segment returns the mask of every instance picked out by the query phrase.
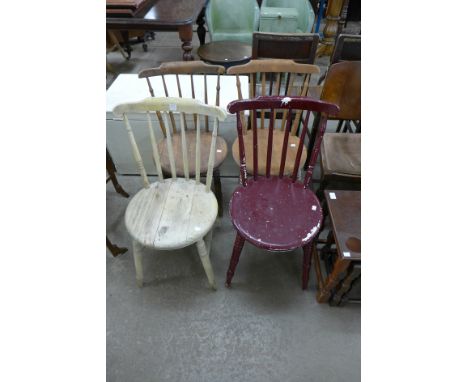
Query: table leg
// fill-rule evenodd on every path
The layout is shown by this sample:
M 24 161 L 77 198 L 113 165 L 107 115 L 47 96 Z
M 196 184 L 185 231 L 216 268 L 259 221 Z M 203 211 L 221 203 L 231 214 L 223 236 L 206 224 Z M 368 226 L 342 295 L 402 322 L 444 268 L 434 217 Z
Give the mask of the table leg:
M 185 25 L 179 26 L 179 37 L 182 42 L 183 56 L 183 60 L 185 61 L 189 61 L 194 60 L 192 53 L 192 36 L 193 38 L 192 24 L 187 24 Z
M 353 281 L 359 277 L 361 272 L 360 265 L 356 263 L 352 265 L 350 270 L 345 278 L 342 283 L 340 287 L 333 295 L 330 301 L 330 305 L 335 306 L 342 305 L 343 296 L 349 292 L 351 288 Z
M 200 45 L 204 45 L 205 43 L 206 30 L 204 26 L 205 22 L 205 6 L 200 13 L 196 21 L 196 22 L 198 26 L 197 30 L 197 34 L 199 39 Z
M 326 23 L 323 32 L 324 37 L 317 51 L 317 57 L 325 56 L 329 56 L 332 54 L 339 27 L 344 0 L 330 0 L 327 6 L 326 15 Z
M 316 293 L 316 298 L 319 303 L 327 302 L 329 299 L 334 289 L 345 275 L 350 264 L 350 260 L 345 259 L 341 259 L 338 257 L 334 264 L 332 272 L 328 275 L 326 280 L 325 280 L 323 288 Z

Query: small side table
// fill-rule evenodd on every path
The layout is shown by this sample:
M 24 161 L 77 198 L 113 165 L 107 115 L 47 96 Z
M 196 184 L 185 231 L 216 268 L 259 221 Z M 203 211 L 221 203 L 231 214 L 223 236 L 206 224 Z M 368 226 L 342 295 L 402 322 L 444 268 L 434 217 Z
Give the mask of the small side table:
M 318 290 L 316 296 L 317 301 L 321 303 L 328 302 L 332 305 L 342 305 L 347 301 L 353 286 L 360 284 L 361 264 L 361 196 L 360 191 L 325 190 L 325 199 L 332 226 L 327 239 L 327 242 L 321 250 L 322 255 L 327 256 L 332 259 L 331 266 L 327 267 L 327 278 L 323 280 L 319 254 L 316 244 L 313 249 L 313 255 L 314 265 L 318 283 Z M 331 252 L 331 245 L 336 245 L 336 254 L 332 257 Z
M 227 68 L 231 66 L 247 63 L 251 59 L 252 53 L 252 49 L 251 45 L 236 41 L 215 41 L 202 45 L 198 50 L 198 54 L 202 60 L 212 64 L 222 65 Z

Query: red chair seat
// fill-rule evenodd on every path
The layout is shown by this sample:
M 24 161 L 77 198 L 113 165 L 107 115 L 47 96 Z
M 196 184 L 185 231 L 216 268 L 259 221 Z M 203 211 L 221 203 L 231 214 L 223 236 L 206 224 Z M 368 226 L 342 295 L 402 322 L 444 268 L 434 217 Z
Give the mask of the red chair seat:
M 322 212 L 318 198 L 310 189 L 305 189 L 303 184 L 298 182 L 293 183 L 291 178 L 267 177 L 258 177 L 255 182 L 252 178 L 247 180 L 247 187 L 239 186 L 234 192 L 230 202 L 230 211 L 233 223 L 240 235 L 253 244 L 259 247 L 275 251 L 290 250 L 304 246 L 310 242 L 318 232 L 322 222 Z

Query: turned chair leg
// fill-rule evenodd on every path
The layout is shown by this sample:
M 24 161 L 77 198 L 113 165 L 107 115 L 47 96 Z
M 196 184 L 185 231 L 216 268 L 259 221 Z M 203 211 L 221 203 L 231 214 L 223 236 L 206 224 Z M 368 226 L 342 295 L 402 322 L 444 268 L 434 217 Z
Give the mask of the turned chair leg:
M 240 256 L 245 240 L 238 232 L 237 234 L 234 245 L 230 262 L 226 277 L 226 284 L 225 282 L 226 287 L 230 287 L 233 276 L 235 272 L 236 267 L 238 263 Z
M 311 243 L 303 247 L 303 262 L 302 283 L 302 290 L 306 290 L 308 286 L 309 276 L 310 273 L 311 261 L 312 245 Z
M 207 243 L 202 239 L 196 243 L 197 249 L 204 269 L 209 283 L 213 290 L 216 290 L 216 284 L 212 267 L 209 257 L 209 251 L 211 248 L 211 238 L 212 232 L 211 230 L 207 237 Z
M 136 275 L 136 279 L 138 287 L 143 287 L 143 275 L 142 254 L 142 248 L 143 248 L 141 244 L 134 240 L 133 241 L 133 254 L 135 266 Z
M 214 193 L 218 202 L 218 217 L 222 217 L 223 215 L 223 198 L 221 186 L 221 181 L 219 169 L 215 169 L 213 172 L 213 179 Z

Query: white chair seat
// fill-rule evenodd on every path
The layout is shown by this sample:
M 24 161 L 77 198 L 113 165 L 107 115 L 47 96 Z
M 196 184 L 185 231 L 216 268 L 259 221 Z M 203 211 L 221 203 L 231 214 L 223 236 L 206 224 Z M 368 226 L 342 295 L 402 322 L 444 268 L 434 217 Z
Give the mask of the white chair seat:
M 143 188 L 131 200 L 126 210 L 125 221 L 127 229 L 132 238 L 144 246 L 164 250 L 169 250 L 182 248 L 197 242 L 205 236 L 211 229 L 216 219 L 218 211 L 218 203 L 212 191 L 207 192 L 204 184 L 195 182 L 195 180 L 179 178 L 174 179 L 170 178 L 151 184 L 149 188 Z

